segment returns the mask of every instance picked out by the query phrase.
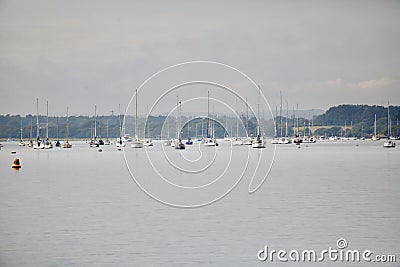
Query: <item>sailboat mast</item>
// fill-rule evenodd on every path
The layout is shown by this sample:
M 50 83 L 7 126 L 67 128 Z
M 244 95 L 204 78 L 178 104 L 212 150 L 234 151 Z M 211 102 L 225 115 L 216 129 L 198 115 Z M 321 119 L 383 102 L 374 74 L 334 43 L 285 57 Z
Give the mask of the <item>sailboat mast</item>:
M 135 139 L 138 139 L 138 101 L 137 97 L 138 95 L 137 90 L 136 88 L 135 95 Z M 125 123 L 124 125 L 124 130 L 125 128 Z
M 32 140 L 33 132 L 33 128 L 32 130 L 33 126 L 32 128 L 33 121 L 31 117 L 30 130 L 30 141 Z
M 249 117 L 248 106 L 248 102 L 246 97 L 245 101 L 246 99 L 246 137 L 249 137 Z
M 36 122 L 37 134 L 36 138 L 37 137 L 38 140 L 39 138 L 39 119 L 38 104 L 38 97 L 37 100 L 37 107 Z
M 374 119 L 374 136 L 376 136 L 376 125 L 377 127 L 376 120 L 376 114 L 375 112 Z
M 96 138 L 97 134 L 96 130 L 97 126 L 96 128 L 97 124 L 97 107 L 95 104 L 95 109 L 94 124 L 94 141 Z
M 389 139 L 390 136 L 390 120 L 389 105 L 389 100 L 388 103 L 388 111 L 387 115 L 388 113 L 387 126 L 387 135 Z
M 119 128 L 120 140 L 122 137 L 122 130 L 121 119 L 120 104 L 119 105 L 119 113 L 118 117 L 119 123 Z
M 285 132 L 285 136 L 288 137 L 288 103 L 286 100 L 286 123 L 285 127 L 286 125 L 285 129 L 286 127 Z
M 48 101 L 46 101 L 46 139 L 47 139 L 49 138 L 48 129 L 49 122 L 48 117 Z
M 282 93 L 280 90 L 280 134 L 281 138 L 283 134 L 282 121 Z
M 210 117 L 209 102 L 209 92 L 208 90 L 207 102 L 208 100 L 207 104 L 208 102 L 207 109 L 207 119 L 208 119 L 207 123 L 207 127 L 206 134 L 207 132 L 207 136 L 208 138 L 210 133 L 209 132 L 210 122 L 211 124 Z
M 179 100 L 177 95 L 176 100 L 177 100 L 176 105 L 176 113 L 177 111 L 176 116 L 176 135 L 179 140 Z
M 298 106 L 298 102 L 297 104 L 297 113 L 296 111 L 297 115 L 296 113 L 297 121 L 297 135 L 300 136 L 299 129 L 299 117 L 298 110 L 299 112 Z
M 23 132 L 22 127 L 22 119 L 21 117 L 21 122 L 20 135 L 20 139 L 22 142 L 22 130 Z
M 106 127 L 107 141 L 109 137 L 109 131 L 108 127 L 109 123 L 109 120 L 107 119 L 106 123 Z
M 66 126 L 66 141 L 68 144 L 69 140 L 69 109 L 67 106 L 67 111 Z

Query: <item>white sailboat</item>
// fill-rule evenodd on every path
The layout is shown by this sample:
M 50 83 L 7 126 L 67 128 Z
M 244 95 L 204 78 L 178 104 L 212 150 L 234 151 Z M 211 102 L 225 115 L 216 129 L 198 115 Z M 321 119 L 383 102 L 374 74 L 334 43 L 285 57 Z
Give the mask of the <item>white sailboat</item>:
M 371 139 L 373 141 L 377 141 L 381 139 L 377 136 L 377 118 L 375 113 L 374 118 L 374 134 Z
M 97 139 L 97 129 L 96 131 L 97 127 L 97 107 L 95 104 L 95 108 L 94 123 L 94 127 L 92 131 L 92 138 L 90 142 L 89 141 L 89 146 L 92 147 L 99 147 L 99 143 Z
M 252 148 L 263 148 L 267 147 L 265 145 L 264 138 L 262 136 L 260 125 L 260 118 L 261 120 L 259 113 L 259 103 L 257 106 L 257 134 L 256 138 L 253 142 L 252 144 Z M 259 93 L 261 90 L 259 86 L 259 88 Z
M 119 136 L 116 141 L 116 146 L 118 149 L 122 149 L 121 148 L 126 146 L 125 139 L 123 137 L 122 129 L 121 118 L 120 103 L 119 105 L 119 113 L 118 117 L 119 123 Z
M 137 90 L 136 88 L 135 103 L 135 137 L 131 145 L 132 148 L 142 148 L 143 146 L 143 144 L 139 138 L 138 133 L 139 132 L 138 127 L 138 97 Z
M 68 108 L 67 106 L 67 110 L 66 125 L 66 141 L 63 145 L 63 148 L 72 148 L 72 146 L 69 142 L 69 115 Z
M 236 134 L 235 138 L 232 139 L 232 144 L 236 146 L 243 145 L 243 141 L 242 140 L 239 136 L 239 119 L 237 115 L 236 117 Z M 238 109 L 238 108 L 237 99 L 236 102 L 236 109 Z
M 178 100 L 178 95 L 177 98 L 177 123 L 176 127 L 177 133 L 177 139 L 170 145 L 172 146 L 176 149 L 179 150 L 183 150 L 185 149 L 185 145 L 182 141 L 181 130 L 181 101 Z
M 44 142 L 44 149 L 51 149 L 53 148 L 53 144 L 52 143 L 49 139 L 49 127 L 48 110 L 48 101 L 45 103 L 47 103 L 46 106 L 47 106 L 46 111 L 47 109 L 46 116 L 46 138 Z
M 388 114 L 387 127 L 387 139 L 385 143 L 384 142 L 383 147 L 388 148 L 395 148 L 395 144 L 396 145 L 394 140 L 389 137 L 391 137 L 390 124 L 390 119 L 389 104 L 389 100 L 388 102 L 388 111 L 387 116 Z
M 210 94 L 208 90 L 208 103 L 207 107 L 208 107 L 207 117 L 208 121 L 207 126 L 207 135 L 205 139 L 203 144 L 206 146 L 218 146 L 218 144 L 214 136 L 214 124 L 210 117 L 209 98 L 209 96 Z
M 36 123 L 36 128 L 37 132 L 36 136 L 36 140 L 33 145 L 33 148 L 36 149 L 42 149 L 44 148 L 44 144 L 40 138 L 39 132 L 40 132 L 39 120 L 38 103 L 38 97 L 37 100 L 37 106 Z
M 25 142 L 23 140 L 23 132 L 22 123 L 22 119 L 21 117 L 21 122 L 20 133 L 20 137 L 19 146 L 25 146 Z
M 32 140 L 33 132 L 33 128 L 32 130 L 33 126 L 33 121 L 31 117 L 30 128 L 30 133 L 28 147 L 33 147 L 33 138 Z
M 56 147 L 61 147 L 61 144 L 59 140 L 59 120 L 58 115 L 56 119 L 57 127 L 57 140 L 55 144 Z
M 109 139 L 109 121 L 107 118 L 106 125 L 106 140 L 104 141 L 104 145 L 111 145 L 111 141 Z

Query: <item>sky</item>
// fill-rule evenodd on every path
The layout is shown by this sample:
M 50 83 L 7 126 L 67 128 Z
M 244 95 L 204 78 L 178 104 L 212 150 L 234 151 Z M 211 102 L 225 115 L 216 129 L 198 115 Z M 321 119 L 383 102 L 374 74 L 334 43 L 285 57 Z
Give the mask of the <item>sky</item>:
M 280 90 L 290 109 L 298 104 L 300 109 L 327 109 L 331 106 L 341 104 L 386 104 L 389 99 L 392 105 L 400 105 L 400 15 L 400 1 L 117 1 L 98 1 L 56 0 L 44 1 L 0 0 L 0 114 L 28 114 L 36 112 L 36 97 L 40 102 L 39 112 L 44 115 L 46 99 L 50 102 L 50 115 L 65 115 L 67 105 L 72 114 L 92 115 L 96 104 L 98 113 L 105 115 L 118 112 L 118 104 L 124 111 L 138 87 L 153 74 L 171 65 L 195 60 L 219 62 L 235 68 L 249 76 L 261 89 L 273 109 L 280 104 Z M 257 99 L 257 90 L 252 90 L 243 76 L 228 69 L 215 71 L 209 66 L 204 65 L 183 74 L 181 70 L 168 72 L 164 77 L 141 91 L 138 103 L 139 113 L 144 113 L 164 91 L 177 83 L 193 80 L 217 80 L 232 87 L 244 97 Z M 175 95 L 157 109 L 161 112 L 169 112 L 176 102 Z M 187 93 L 182 89 L 179 95 L 196 97 L 196 90 Z M 220 100 L 225 98 L 216 91 L 213 95 Z M 196 108 L 204 110 L 204 101 Z M 200 97 L 206 96 L 204 89 Z

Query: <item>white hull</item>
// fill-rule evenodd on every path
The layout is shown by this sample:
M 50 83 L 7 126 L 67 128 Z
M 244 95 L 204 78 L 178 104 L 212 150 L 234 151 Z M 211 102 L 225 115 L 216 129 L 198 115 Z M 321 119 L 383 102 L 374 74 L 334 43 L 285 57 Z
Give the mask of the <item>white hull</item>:
M 132 142 L 131 147 L 134 148 L 143 148 L 143 144 L 140 140 L 136 140 Z
M 383 147 L 388 148 L 395 148 L 395 142 L 391 140 L 387 140 L 383 145 Z

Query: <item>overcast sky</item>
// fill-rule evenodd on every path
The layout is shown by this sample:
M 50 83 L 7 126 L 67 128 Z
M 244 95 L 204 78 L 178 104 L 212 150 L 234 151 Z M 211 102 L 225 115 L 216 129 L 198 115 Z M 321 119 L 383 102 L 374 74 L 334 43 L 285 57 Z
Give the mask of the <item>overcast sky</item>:
M 326 109 L 333 105 L 348 103 L 383 104 L 390 100 L 393 105 L 400 105 L 400 1 L 217 1 L 89 1 L 39 1 L 0 0 L 0 114 L 26 114 L 35 112 L 36 97 L 40 98 L 40 112 L 44 115 L 46 99 L 50 101 L 50 114 L 63 115 L 68 105 L 72 114 L 93 114 L 93 106 L 97 105 L 100 114 L 109 114 L 120 106 L 126 107 L 135 89 L 152 74 L 170 65 L 191 60 L 211 60 L 228 64 L 243 71 L 258 83 L 273 106 L 279 103 L 279 90 L 290 107 L 298 103 L 301 109 Z M 147 88 L 146 95 L 160 96 L 164 89 L 157 88 Z M 151 103 L 144 93 L 139 108 L 143 112 Z

